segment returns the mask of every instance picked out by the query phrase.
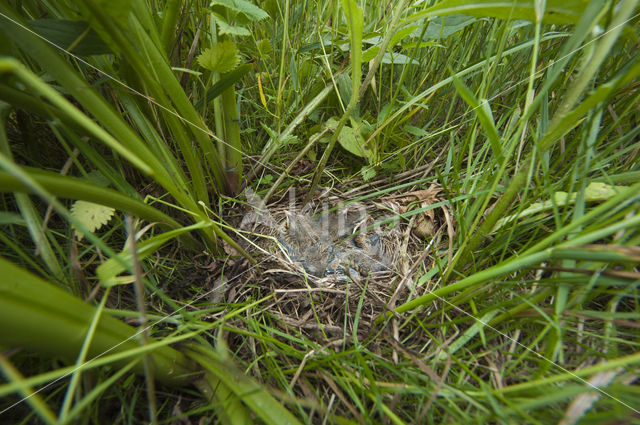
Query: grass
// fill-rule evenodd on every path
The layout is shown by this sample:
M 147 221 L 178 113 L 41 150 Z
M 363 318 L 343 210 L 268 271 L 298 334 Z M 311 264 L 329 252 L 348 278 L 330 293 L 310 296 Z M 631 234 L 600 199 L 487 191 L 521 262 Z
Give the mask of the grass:
M 229 423 L 633 423 L 638 420 L 640 208 L 638 1 L 545 2 L 496 7 L 485 1 L 399 2 L 261 1 L 261 12 L 245 3 L 134 0 L 112 7 L 101 1 L 66 2 L 10 1 L 0 7 L 0 186 L 2 190 L 0 282 L 0 419 L 14 423 L 168 423 L 210 421 Z M 408 200 L 400 214 L 404 230 L 426 217 L 436 226 L 434 234 L 419 237 L 408 231 L 396 275 L 388 278 L 386 292 L 373 277 L 344 287 L 318 288 L 298 274 L 282 274 L 283 266 L 246 241 L 271 249 L 239 224 L 252 201 L 247 188 L 267 197 L 271 211 L 285 210 L 289 192 L 297 191 L 302 202 L 316 205 L 322 192 L 374 210 L 391 209 L 385 198 L 431 187 L 441 189 L 434 205 Z M 95 203 L 84 217 L 73 207 L 76 199 Z M 198 59 L 207 47 L 220 56 Z

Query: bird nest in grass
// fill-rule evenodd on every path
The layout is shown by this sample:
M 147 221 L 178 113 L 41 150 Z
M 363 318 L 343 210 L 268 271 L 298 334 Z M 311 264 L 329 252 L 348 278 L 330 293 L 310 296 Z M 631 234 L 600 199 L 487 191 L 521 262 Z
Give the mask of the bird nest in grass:
M 312 339 L 322 337 L 324 345 L 329 340 L 341 341 L 352 336 L 356 319 L 360 337 L 367 333 L 376 317 L 418 295 L 422 295 L 424 290 L 415 286 L 414 274 L 423 270 L 431 247 L 439 245 L 443 227 L 452 232 L 450 215 L 444 206 L 434 207 L 439 201 L 440 187 L 434 184 L 428 188 L 395 195 L 388 194 L 362 202 L 350 202 L 343 197 L 325 195 L 316 198 L 303 209 L 290 196 L 266 205 L 248 189 L 246 206 L 240 223 L 235 226 L 241 229 L 245 238 L 241 246 L 256 258 L 257 262 L 250 279 L 242 279 L 246 283 L 233 285 L 233 291 L 227 294 L 227 302 L 241 302 L 251 288 L 260 287 L 267 293 L 275 293 L 275 301 L 270 307 L 273 315 L 282 319 L 283 326 L 295 328 Z

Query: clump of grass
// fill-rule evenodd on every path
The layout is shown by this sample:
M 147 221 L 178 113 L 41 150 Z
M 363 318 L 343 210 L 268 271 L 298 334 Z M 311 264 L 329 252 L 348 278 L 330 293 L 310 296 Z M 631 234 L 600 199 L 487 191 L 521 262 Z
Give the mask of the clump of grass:
M 392 5 L 376 1 L 365 5 L 361 19 L 355 2 L 261 2 L 269 17 L 252 24 L 250 36 L 236 39 L 241 60 L 254 63 L 232 75 L 207 78 L 193 65 L 198 49 L 218 36 L 208 4 L 134 1 L 130 10 L 106 12 L 101 2 L 23 2 L 0 6 L 3 33 L 13 59 L 1 61 L 0 94 L 5 102 L 0 130 L 3 201 L 2 270 L 7 278 L 0 294 L 3 327 L 1 344 L 24 348 L 3 350 L 0 365 L 7 382 L 0 385 L 2 415 L 36 415 L 47 424 L 75 420 L 105 422 L 201 420 L 326 423 L 521 423 L 565 423 L 631 419 L 637 412 L 639 243 L 640 144 L 636 1 L 575 3 L 550 2 L 495 8 L 486 2 Z M 285 282 L 305 290 L 306 324 L 318 324 L 315 332 L 292 322 L 276 293 L 280 280 L 264 286 L 263 265 L 254 266 L 239 255 L 247 236 L 233 227 L 248 204 L 244 195 L 227 197 L 237 170 L 225 170 L 221 121 L 226 113 L 205 100 L 226 88 L 214 82 L 235 83 L 240 139 L 233 135 L 233 165 L 242 149 L 245 184 L 279 205 L 292 187 L 316 197 L 317 190 L 348 202 L 373 203 L 383 195 L 408 193 L 438 182 L 442 188 L 442 205 L 410 205 L 400 218 L 405 225 L 442 206 L 440 237 L 416 242 L 416 263 L 388 279 L 390 287 L 410 280 L 414 285 L 378 315 L 363 314 L 371 299 L 344 300 L 336 333 L 322 332 L 328 316 L 304 279 Z M 95 33 L 81 34 L 64 48 L 87 48 L 81 40 L 102 40 L 99 54 L 75 60 L 10 21 L 28 23 L 41 17 L 88 20 Z M 58 198 L 70 196 L 116 207 L 116 219 L 92 234 Z M 31 357 L 34 349 L 82 366 L 113 334 L 126 345 L 80 369 Z M 127 229 L 121 211 L 164 225 Z M 110 316 L 138 325 L 152 323 L 148 341 L 130 339 L 137 331 Z M 35 154 L 34 133 L 51 145 L 48 159 Z M 146 318 L 127 282 L 135 281 L 146 304 Z M 47 335 L 65 336 L 75 336 L 73 344 L 48 344 Z M 239 11 L 222 16 L 235 26 L 246 22 Z M 124 244 L 138 231 L 137 257 Z M 46 326 L 67 320 L 72 309 L 76 327 Z M 31 285 L 12 293 L 6 285 L 20 281 Z M 88 236 L 81 242 L 72 233 L 72 223 Z M 27 168 L 62 170 L 68 177 Z M 124 89 L 95 68 L 129 85 Z M 29 409 L 12 405 L 27 396 Z M 375 295 L 388 302 L 394 292 Z M 39 300 L 39 288 L 53 295 Z M 52 290 L 44 279 L 65 290 Z

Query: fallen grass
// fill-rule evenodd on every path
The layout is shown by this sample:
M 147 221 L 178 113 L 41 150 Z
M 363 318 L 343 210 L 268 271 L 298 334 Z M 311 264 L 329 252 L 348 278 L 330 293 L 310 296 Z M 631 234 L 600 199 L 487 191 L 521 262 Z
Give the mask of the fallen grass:
M 412 265 L 390 280 L 414 283 L 386 311 L 372 319 L 366 289 L 337 305 L 335 318 L 322 309 L 340 296 L 311 287 L 304 279 L 268 279 L 267 257 L 250 266 L 211 233 L 244 247 L 249 236 L 234 228 L 248 202 L 224 196 L 226 170 L 221 166 L 210 136 L 179 119 L 217 128 L 206 101 L 211 86 L 192 62 L 203 33 L 212 32 L 209 10 L 198 4 L 132 2 L 137 51 L 123 35 L 117 16 L 108 15 L 97 32 L 118 55 L 87 56 L 86 61 L 148 96 L 143 98 L 102 77 L 86 63 L 71 60 L 36 37 L 9 26 L 6 18 L 79 17 L 65 2 L 10 4 L 1 7 L 4 32 L 13 40 L 0 82 L 1 98 L 13 106 L 3 108 L 3 160 L 24 172 L 2 171 L 2 269 L 32 283 L 47 280 L 84 299 L 86 330 L 97 313 L 120 329 L 132 330 L 111 315 L 137 326 L 144 316 L 136 310 L 133 290 L 124 284 L 105 289 L 95 276 L 106 261 L 133 272 L 134 263 L 102 256 L 125 251 L 127 232 L 120 216 L 82 242 L 75 237 L 61 207 L 47 223 L 43 198 L 25 197 L 22 176 L 33 175 L 48 195 L 86 197 L 179 230 L 174 235 L 198 228 L 191 246 L 154 226 L 138 225 L 141 246 L 154 246 L 154 255 L 140 257 L 152 342 L 129 341 L 126 349 L 100 357 L 79 369 L 34 357 L 30 351 L 61 353 L 47 344 L 47 337 L 66 328 L 29 322 L 31 308 L 52 309 L 64 319 L 68 303 L 21 290 L 24 303 L 9 302 L 4 288 L 1 301 L 21 313 L 2 308 L 3 322 L 26 327 L 17 334 L 3 327 L 4 348 L 0 363 L 6 382 L 0 385 L 0 417 L 27 424 L 36 415 L 45 423 L 213 420 L 236 423 L 258 420 L 267 423 L 578 423 L 632 420 L 638 413 L 638 320 L 640 168 L 637 1 L 593 1 L 586 5 L 548 1 L 545 7 L 561 21 L 550 22 L 538 4 L 490 12 L 483 1 L 413 4 L 407 9 L 378 1 L 365 5 L 363 27 L 330 2 L 260 3 L 271 17 L 255 24 L 238 45 L 245 61 L 252 57 L 254 70 L 235 83 L 247 185 L 271 198 L 270 208 L 288 208 L 285 194 L 293 188 L 316 200 L 313 184 L 348 203 L 372 203 L 389 194 L 404 194 L 439 182 L 444 194 L 441 204 L 412 206 L 402 216 L 403 226 L 432 210 L 440 231 L 434 241 L 423 237 L 405 260 Z M 181 390 L 156 387 L 157 411 L 149 414 L 145 380 L 135 377 L 143 356 L 177 356 L 191 379 Z M 357 132 L 363 151 L 357 156 L 342 133 L 326 134 L 331 117 Z M 60 171 L 74 146 L 81 152 L 68 177 L 49 178 L 24 166 Z M 365 81 L 351 68 L 350 43 L 361 30 Z M 306 289 L 301 300 L 311 311 L 305 322 L 291 322 L 297 312 L 283 291 Z M 84 341 L 101 340 L 99 325 L 94 333 L 75 331 L 76 345 L 60 344 L 74 362 Z M 87 195 L 78 180 L 118 188 L 118 195 L 102 187 Z M 152 374 L 162 384 L 170 365 Z M 600 182 L 605 191 L 594 197 L 591 183 Z M 34 74 L 14 72 L 20 62 Z M 28 408 L 20 399 L 30 395 Z

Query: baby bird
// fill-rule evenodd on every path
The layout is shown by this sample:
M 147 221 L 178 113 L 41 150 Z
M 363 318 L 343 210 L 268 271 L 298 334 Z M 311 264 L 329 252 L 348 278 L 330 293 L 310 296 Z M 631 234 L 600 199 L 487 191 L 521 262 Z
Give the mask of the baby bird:
M 305 270 L 311 274 L 318 277 L 323 276 L 326 268 L 327 259 L 330 251 L 330 245 L 322 235 L 316 224 L 310 218 L 305 215 L 284 211 L 287 218 L 283 230 L 279 239 L 287 251 L 292 261 L 301 263 Z
M 372 217 L 344 212 L 331 213 L 314 217 L 302 214 L 285 211 L 286 220 L 278 238 L 286 250 L 291 260 L 300 264 L 309 273 L 315 276 L 320 277 L 331 275 L 338 277 L 348 275 L 350 270 L 361 274 L 388 270 L 393 267 L 382 237 L 370 228 L 373 223 Z

